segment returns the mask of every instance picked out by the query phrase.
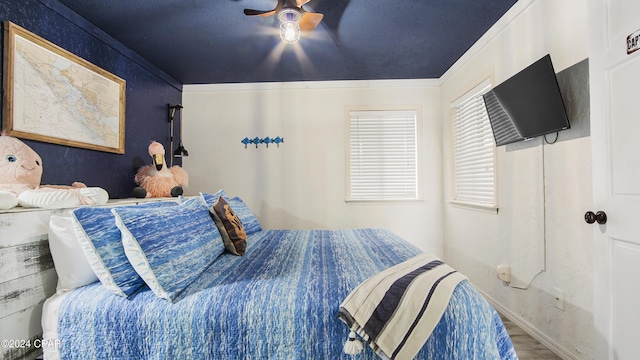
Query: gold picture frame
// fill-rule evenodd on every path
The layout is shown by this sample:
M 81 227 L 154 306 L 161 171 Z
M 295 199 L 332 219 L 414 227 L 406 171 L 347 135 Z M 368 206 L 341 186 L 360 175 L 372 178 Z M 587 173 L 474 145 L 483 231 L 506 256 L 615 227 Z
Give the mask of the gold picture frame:
M 124 154 L 125 134 L 125 101 L 126 81 L 13 23 L 7 21 L 4 25 L 4 62 L 3 133 L 11 136 L 63 145 L 120 154 Z

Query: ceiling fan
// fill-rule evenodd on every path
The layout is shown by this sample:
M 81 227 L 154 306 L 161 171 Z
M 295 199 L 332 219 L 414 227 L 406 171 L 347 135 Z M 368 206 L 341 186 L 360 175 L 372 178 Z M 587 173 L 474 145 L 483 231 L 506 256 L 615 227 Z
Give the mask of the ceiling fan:
M 310 31 L 315 29 L 323 19 L 324 15 L 319 13 L 311 12 L 305 10 L 301 7 L 311 0 L 278 0 L 276 7 L 272 10 L 266 10 L 244 9 L 244 14 L 248 16 L 266 16 L 277 15 L 281 23 L 281 36 L 282 40 L 288 43 L 293 43 L 297 42 L 300 36 L 300 31 Z

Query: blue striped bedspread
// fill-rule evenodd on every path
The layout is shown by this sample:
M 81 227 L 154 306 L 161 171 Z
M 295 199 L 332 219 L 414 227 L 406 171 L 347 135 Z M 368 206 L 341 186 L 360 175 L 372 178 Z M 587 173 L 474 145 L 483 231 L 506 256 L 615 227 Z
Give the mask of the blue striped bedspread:
M 393 233 L 382 229 L 352 229 L 348 230 L 264 230 L 248 237 L 247 253 L 241 257 L 224 253 L 172 303 L 157 297 L 147 287 L 127 299 L 113 295 L 98 282 L 72 291 L 65 298 L 59 310 L 58 331 L 61 359 L 353 359 L 341 350 L 350 330 L 337 316 L 341 302 L 362 281 L 385 269 L 415 256 L 421 251 Z M 455 289 L 445 312 L 416 359 L 517 359 L 509 337 L 497 313 L 467 281 L 463 281 Z M 368 347 L 356 359 L 376 359 L 377 355 Z

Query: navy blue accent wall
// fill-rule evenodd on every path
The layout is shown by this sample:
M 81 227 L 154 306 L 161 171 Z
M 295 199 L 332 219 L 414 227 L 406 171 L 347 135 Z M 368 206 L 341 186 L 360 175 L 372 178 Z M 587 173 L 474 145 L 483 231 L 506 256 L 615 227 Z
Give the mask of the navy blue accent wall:
M 125 155 L 116 154 L 27 140 L 23 140 L 43 158 L 43 170 L 42 184 L 70 185 L 73 181 L 80 181 L 90 186 L 98 186 L 107 190 L 112 198 L 123 198 L 130 197 L 135 184 L 133 179 L 138 166 L 151 163 L 147 148 L 152 139 L 163 143 L 167 153 L 166 158 L 168 163 L 171 151 L 169 147 L 170 125 L 168 118 L 168 104 L 180 104 L 182 97 L 182 85 L 57 1 L 53 0 L 0 0 L 0 20 L 12 22 L 126 80 L 126 112 Z M 176 116 L 174 148 L 177 142 L 180 117 Z M 181 165 L 180 159 L 175 159 L 174 164 Z M 0 76 L 4 76 L 0 67 Z

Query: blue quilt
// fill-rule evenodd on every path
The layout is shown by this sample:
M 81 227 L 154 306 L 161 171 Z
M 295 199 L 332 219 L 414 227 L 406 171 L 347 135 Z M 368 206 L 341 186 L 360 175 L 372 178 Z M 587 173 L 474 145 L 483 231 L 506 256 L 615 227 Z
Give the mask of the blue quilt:
M 340 303 L 360 282 L 385 269 L 415 256 L 421 251 L 389 231 L 378 229 L 354 229 L 334 231 L 265 230 L 249 236 L 247 250 L 243 257 L 224 253 L 171 303 L 157 297 L 146 287 L 128 299 L 113 295 L 98 282 L 75 290 L 67 295 L 59 310 L 58 329 L 61 359 L 353 359 L 341 350 L 350 330 L 337 317 Z M 497 313 L 468 282 L 463 281 L 456 288 L 445 313 L 418 355 L 417 359 L 517 359 L 509 337 Z M 355 358 L 376 359 L 377 355 L 367 347 Z

